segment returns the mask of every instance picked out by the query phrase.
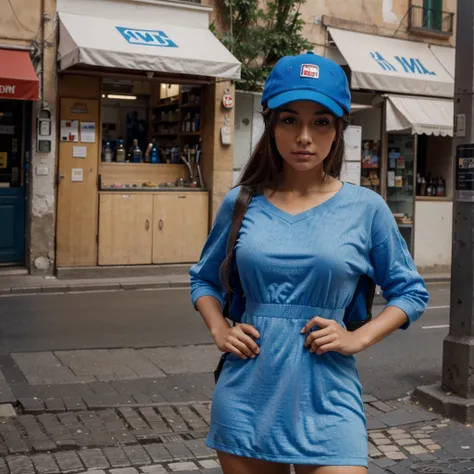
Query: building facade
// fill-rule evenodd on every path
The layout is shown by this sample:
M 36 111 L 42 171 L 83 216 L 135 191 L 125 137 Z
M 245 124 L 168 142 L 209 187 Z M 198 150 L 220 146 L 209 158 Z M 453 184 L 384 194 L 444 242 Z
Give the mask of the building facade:
M 33 273 L 41 272 L 51 273 L 54 267 L 55 191 L 54 182 L 55 178 L 56 56 L 56 0 L 43 0 L 36 2 L 25 0 L 13 0 L 4 6 L 0 19 L 0 152 L 2 158 L 0 166 L 0 219 L 2 223 L 2 235 L 0 239 L 0 265 L 16 265 L 27 268 Z M 42 136 L 37 136 L 38 129 Z

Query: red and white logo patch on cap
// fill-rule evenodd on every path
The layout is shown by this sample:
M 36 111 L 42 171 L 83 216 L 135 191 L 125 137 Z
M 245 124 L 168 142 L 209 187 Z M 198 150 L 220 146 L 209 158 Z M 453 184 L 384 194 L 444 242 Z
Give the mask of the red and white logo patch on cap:
M 312 64 L 303 64 L 301 68 L 300 78 L 301 77 L 317 79 L 319 78 L 319 66 Z

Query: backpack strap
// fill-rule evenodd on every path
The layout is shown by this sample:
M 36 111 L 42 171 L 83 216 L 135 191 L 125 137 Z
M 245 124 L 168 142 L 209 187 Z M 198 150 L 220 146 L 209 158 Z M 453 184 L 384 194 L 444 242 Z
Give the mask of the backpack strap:
M 246 187 L 242 186 L 240 190 L 237 198 L 235 203 L 232 218 L 232 223 L 228 241 L 227 246 L 227 256 L 233 254 L 235 245 L 247 210 L 249 205 L 252 198 L 252 193 L 250 189 Z

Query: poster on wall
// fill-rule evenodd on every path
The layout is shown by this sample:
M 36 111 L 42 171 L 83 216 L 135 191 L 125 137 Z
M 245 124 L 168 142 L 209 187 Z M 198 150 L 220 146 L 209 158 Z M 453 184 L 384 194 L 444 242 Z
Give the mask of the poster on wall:
M 72 182 L 82 182 L 83 180 L 83 169 L 81 168 L 74 168 L 73 167 L 71 176 Z
M 95 143 L 96 139 L 96 126 L 95 122 L 82 122 L 81 120 L 80 127 L 80 141 L 84 143 Z
M 361 160 L 362 131 L 362 126 L 348 126 L 344 132 L 345 152 L 345 161 L 356 161 L 360 162 Z
M 8 156 L 7 152 L 0 152 L 0 169 L 2 169 L 7 168 Z
M 60 133 L 62 143 L 63 142 L 79 142 L 79 122 L 76 120 L 61 120 Z
M 474 202 L 474 144 L 467 144 L 465 145 L 459 145 L 456 149 L 456 200 L 459 202 Z

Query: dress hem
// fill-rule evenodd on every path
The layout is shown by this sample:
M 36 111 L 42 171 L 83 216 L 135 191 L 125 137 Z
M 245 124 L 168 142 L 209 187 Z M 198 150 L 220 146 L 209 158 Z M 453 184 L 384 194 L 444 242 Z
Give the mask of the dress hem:
M 297 464 L 315 466 L 359 466 L 368 468 L 368 457 L 353 457 L 344 459 L 339 457 L 333 457 L 323 456 L 319 457 L 317 461 L 313 458 L 295 457 L 280 457 L 238 448 L 220 444 L 208 439 L 205 444 L 210 448 L 229 454 L 254 459 L 285 464 Z

